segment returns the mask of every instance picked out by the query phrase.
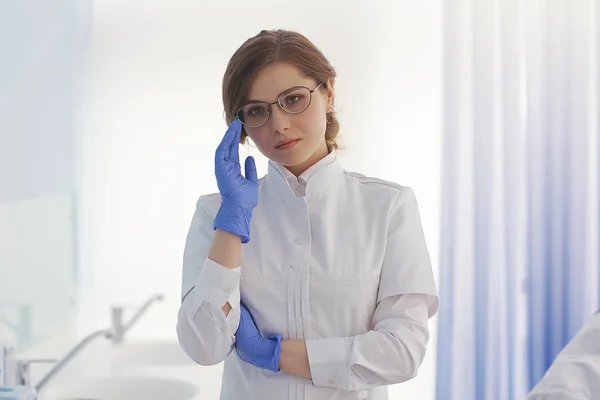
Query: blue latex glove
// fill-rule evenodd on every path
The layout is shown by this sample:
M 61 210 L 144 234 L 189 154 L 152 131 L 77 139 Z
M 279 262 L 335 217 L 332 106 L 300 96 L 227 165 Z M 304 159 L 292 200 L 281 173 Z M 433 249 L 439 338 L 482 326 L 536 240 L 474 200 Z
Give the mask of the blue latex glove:
M 215 158 L 215 172 L 217 183 L 222 199 L 221 205 L 214 221 L 214 229 L 218 228 L 239 235 L 243 243 L 247 243 L 250 239 L 250 225 L 252 213 L 258 202 L 258 182 L 256 166 L 253 157 L 247 157 L 245 163 L 245 178 L 241 173 L 239 157 L 239 147 L 241 131 L 241 122 L 236 118 L 230 125 L 216 151 Z
M 261 368 L 267 369 L 276 372 L 280 371 L 278 365 L 280 357 L 282 335 L 276 335 L 265 339 L 260 333 L 254 322 L 252 317 L 244 305 L 240 303 L 240 323 L 236 335 L 235 348 L 240 359 Z

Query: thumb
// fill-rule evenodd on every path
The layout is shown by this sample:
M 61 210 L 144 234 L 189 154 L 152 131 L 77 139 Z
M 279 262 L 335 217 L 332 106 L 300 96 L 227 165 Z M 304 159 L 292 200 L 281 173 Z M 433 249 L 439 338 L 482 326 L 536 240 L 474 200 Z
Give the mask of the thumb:
M 254 183 L 258 183 L 257 171 L 255 161 L 253 157 L 252 156 L 248 156 L 245 161 L 245 178 L 249 180 Z

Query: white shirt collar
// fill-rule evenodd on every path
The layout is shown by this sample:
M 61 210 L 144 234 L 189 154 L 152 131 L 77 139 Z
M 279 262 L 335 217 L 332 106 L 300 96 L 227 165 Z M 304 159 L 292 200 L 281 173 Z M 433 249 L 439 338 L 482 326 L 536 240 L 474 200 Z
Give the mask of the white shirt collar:
M 273 178 L 282 178 L 292 190 L 296 196 L 304 196 L 306 192 L 306 187 L 309 181 L 316 175 L 328 175 L 322 177 L 326 179 L 336 173 L 341 171 L 341 167 L 338 165 L 337 158 L 337 154 L 335 149 L 331 149 L 328 155 L 323 158 L 306 170 L 298 177 L 291 173 L 287 168 L 280 164 L 269 160 L 269 171 L 267 176 Z M 328 174 L 324 174 L 325 170 L 330 172 Z M 335 167 L 337 168 L 326 168 L 329 167 Z

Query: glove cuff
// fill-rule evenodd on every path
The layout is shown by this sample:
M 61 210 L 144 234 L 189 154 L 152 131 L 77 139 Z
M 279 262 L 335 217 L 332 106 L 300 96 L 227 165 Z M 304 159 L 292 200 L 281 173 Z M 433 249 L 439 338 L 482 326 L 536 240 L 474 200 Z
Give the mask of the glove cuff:
M 268 340 L 271 341 L 274 347 L 274 353 L 270 365 L 266 368 L 274 372 L 280 372 L 279 365 L 280 358 L 281 352 L 281 346 L 282 336 L 283 335 L 279 334 L 274 336 L 269 337 Z
M 243 244 L 250 241 L 250 223 L 252 216 L 252 210 L 245 208 L 233 203 L 226 202 L 222 202 L 218 212 L 217 213 L 214 220 L 213 229 L 219 228 L 226 231 L 239 235 Z

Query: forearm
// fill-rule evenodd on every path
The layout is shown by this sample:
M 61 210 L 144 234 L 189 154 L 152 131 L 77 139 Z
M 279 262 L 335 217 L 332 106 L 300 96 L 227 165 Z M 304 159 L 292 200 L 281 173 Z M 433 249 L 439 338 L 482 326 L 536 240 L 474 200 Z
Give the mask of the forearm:
M 279 365 L 280 370 L 288 374 L 302 377 L 308 379 L 312 379 L 308 358 L 306 343 L 304 340 L 284 340 L 281 344 L 281 351 Z
M 241 262 L 241 241 L 240 236 L 217 228 L 216 233 L 208 254 L 208 258 L 224 267 L 231 269 L 238 267 Z M 228 302 L 223 305 L 222 309 L 226 316 L 228 315 L 231 310 L 231 306 Z
M 225 267 L 231 269 L 238 267 L 241 261 L 241 241 L 240 236 L 217 228 L 215 234 L 215 236 L 208 254 L 208 258 Z
M 428 322 L 428 296 L 417 294 L 407 294 L 384 299 L 379 304 L 374 314 L 372 330 L 360 335 L 345 337 L 329 337 L 310 339 L 306 341 L 306 346 L 312 381 L 315 386 L 323 386 L 334 387 L 345 390 L 361 390 L 379 386 L 399 383 L 411 379 L 416 375 L 425 355 L 429 337 Z

